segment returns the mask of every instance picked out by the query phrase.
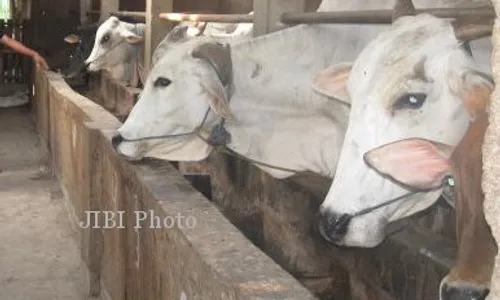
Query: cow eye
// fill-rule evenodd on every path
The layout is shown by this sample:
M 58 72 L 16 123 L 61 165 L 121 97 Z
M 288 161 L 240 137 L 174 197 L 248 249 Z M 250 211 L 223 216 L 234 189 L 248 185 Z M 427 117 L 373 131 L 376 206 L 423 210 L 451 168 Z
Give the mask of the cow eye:
M 110 37 L 109 35 L 104 35 L 106 36 L 103 36 L 101 40 L 101 44 L 105 43 L 109 41 Z
M 417 109 L 421 108 L 424 103 L 426 99 L 427 95 L 423 93 L 410 93 L 404 95 L 398 99 L 394 105 L 395 110 L 396 109 Z
M 171 82 L 172 81 L 167 78 L 163 77 L 159 77 L 155 80 L 154 85 L 154 87 L 167 87 Z

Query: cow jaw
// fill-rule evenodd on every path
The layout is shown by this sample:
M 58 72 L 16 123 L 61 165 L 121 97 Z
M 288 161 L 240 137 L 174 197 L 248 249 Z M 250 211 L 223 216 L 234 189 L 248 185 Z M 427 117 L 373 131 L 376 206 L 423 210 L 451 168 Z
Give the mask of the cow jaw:
M 200 161 L 207 158 L 213 148 L 197 137 L 190 138 L 184 138 L 166 142 L 165 141 L 152 143 L 150 142 L 126 142 L 128 141 L 123 142 L 117 147 L 116 151 L 129 161 L 138 161 L 145 157 L 150 157 L 172 161 Z

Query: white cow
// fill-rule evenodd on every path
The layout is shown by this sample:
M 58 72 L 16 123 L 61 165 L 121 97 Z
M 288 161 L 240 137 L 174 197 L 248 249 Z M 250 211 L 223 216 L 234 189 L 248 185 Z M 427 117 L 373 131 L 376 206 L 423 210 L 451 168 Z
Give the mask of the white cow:
M 98 29 L 96 35 L 93 48 L 91 53 L 85 62 L 88 66 L 89 71 L 107 70 L 113 78 L 124 82 L 136 88 L 140 82 L 144 83 L 149 71 L 144 69 L 144 46 L 143 42 L 145 33 L 145 23 L 133 24 L 121 21 L 116 17 L 112 16 L 105 21 Z M 239 24 L 235 26 L 228 24 L 189 22 L 182 22 L 180 26 L 188 25 L 189 29 L 188 36 L 193 37 L 197 36 L 201 34 L 211 36 L 221 40 L 232 40 L 243 39 L 252 35 L 253 24 Z M 231 31 L 230 27 L 235 27 Z
M 344 72 L 332 75 L 330 79 L 331 95 L 351 101 L 351 111 L 343 148 L 340 155 L 335 177 L 321 209 L 322 219 L 320 230 L 326 239 L 338 245 L 365 247 L 378 246 L 385 236 L 385 228 L 388 223 L 419 212 L 436 202 L 441 192 L 441 186 L 436 185 L 430 190 L 414 190 L 397 182 L 410 182 L 412 186 L 424 186 L 437 178 L 442 180 L 446 174 L 439 168 L 444 165 L 436 163 L 436 153 L 446 151 L 439 146 L 431 148 L 415 143 L 410 147 L 387 147 L 407 151 L 379 154 L 379 147 L 410 138 L 422 138 L 454 147 L 460 140 L 468 127 L 470 119 L 474 117 L 474 107 L 492 92 L 491 78 L 483 73 L 490 69 L 488 65 L 479 66 L 462 46 L 463 42 L 472 37 L 464 37 L 459 27 L 454 28 L 450 21 L 423 14 L 416 16 L 406 16 L 396 21 L 389 30 L 381 34 L 366 47 L 351 67 L 347 67 Z M 396 164 L 402 154 L 413 164 Z M 446 158 L 450 152 L 444 152 Z M 489 61 L 483 57 L 481 61 Z
M 96 33 L 93 49 L 85 62 L 89 71 L 94 72 L 101 70 L 105 70 L 109 72 L 112 77 L 120 81 L 122 81 L 134 87 L 138 86 L 140 80 L 145 80 L 146 76 L 144 69 L 144 49 L 143 44 L 145 29 L 145 24 L 141 23 L 133 24 L 121 21 L 116 17 L 112 16 L 100 25 Z
M 348 118 L 348 98 L 341 102 L 326 96 L 331 89 L 330 76 L 347 69 L 342 65 L 322 71 L 329 65 L 337 62 L 354 60 L 364 47 L 384 26 L 354 25 L 301 25 L 249 40 L 232 43 L 230 52 L 208 38 L 186 39 L 178 32 L 172 33 L 172 39 L 164 43 L 164 52 L 156 58 L 157 62 L 148 79 L 138 102 L 112 141 L 117 151 L 126 157 L 135 160 L 147 156 L 176 161 L 202 160 L 208 156 L 213 147 L 204 141 L 208 133 L 202 132 L 203 139 L 192 133 L 200 124 L 208 132 L 222 117 L 226 119 L 225 127 L 233 139 L 227 144 L 231 149 L 248 158 L 272 166 L 256 165 L 276 178 L 284 178 L 301 171 L 311 171 L 330 178 L 334 176 Z M 231 84 L 232 88 L 226 90 L 223 83 Z M 209 115 L 203 123 L 208 109 Z

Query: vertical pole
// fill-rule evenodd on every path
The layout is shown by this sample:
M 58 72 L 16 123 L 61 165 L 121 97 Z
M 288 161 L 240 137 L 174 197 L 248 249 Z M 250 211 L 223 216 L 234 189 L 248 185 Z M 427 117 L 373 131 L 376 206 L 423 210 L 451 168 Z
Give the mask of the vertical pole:
M 101 5 L 100 12 L 101 10 L 99 22 L 105 21 L 109 17 L 111 12 L 115 12 L 119 10 L 119 0 L 101 0 Z
M 159 18 L 159 14 L 163 12 L 166 13 L 173 12 L 173 0 L 146 0 L 146 21 L 145 44 L 145 49 L 144 53 L 145 57 L 144 62 L 144 66 L 146 70 L 150 70 L 151 66 L 151 61 L 152 55 L 157 46 L 163 39 L 172 28 L 173 24 L 165 20 Z
M 254 28 L 253 35 L 258 36 L 267 34 L 276 31 L 280 29 L 279 19 L 283 12 L 306 12 L 306 0 L 253 0 L 254 18 Z
M 92 10 L 92 1 L 90 0 L 80 0 L 80 24 L 84 25 L 92 23 L 91 22 L 91 17 L 86 14 Z

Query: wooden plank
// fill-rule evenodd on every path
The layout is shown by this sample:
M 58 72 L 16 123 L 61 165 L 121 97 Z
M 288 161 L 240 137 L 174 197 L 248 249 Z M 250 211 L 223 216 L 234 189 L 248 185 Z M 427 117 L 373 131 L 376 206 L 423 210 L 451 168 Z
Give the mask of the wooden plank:
M 151 61 L 152 55 L 156 47 L 173 27 L 173 23 L 162 19 L 159 16 L 160 13 L 165 12 L 173 12 L 173 0 L 146 0 L 146 16 L 145 49 L 144 53 L 145 57 L 144 62 L 144 66 L 146 70 L 149 70 L 151 66 Z
M 306 0 L 253 0 L 254 6 L 254 36 L 258 36 L 273 32 L 281 29 L 280 20 L 282 13 L 287 12 L 305 12 L 306 8 Z

